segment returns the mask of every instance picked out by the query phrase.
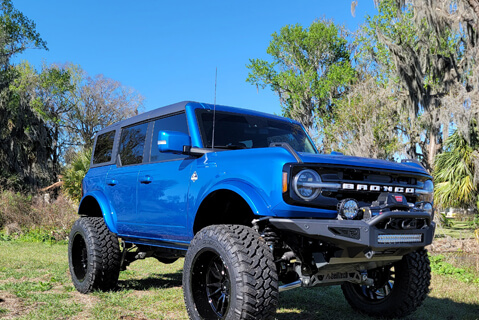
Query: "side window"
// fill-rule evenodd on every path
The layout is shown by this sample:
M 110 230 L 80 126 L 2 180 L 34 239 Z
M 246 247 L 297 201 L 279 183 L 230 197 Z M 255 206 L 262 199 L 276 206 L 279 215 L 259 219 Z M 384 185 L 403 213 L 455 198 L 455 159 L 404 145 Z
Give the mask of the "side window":
M 177 131 L 189 134 L 188 129 L 186 117 L 185 113 L 175 115 L 159 119 L 154 122 L 154 126 L 153 133 L 151 151 L 150 162 L 154 162 L 161 161 L 177 159 L 182 159 L 188 157 L 185 155 L 174 154 L 168 153 L 160 153 L 158 149 L 158 135 L 160 130 L 164 130 Z
M 111 132 L 104 133 L 98 136 L 96 142 L 94 154 L 93 159 L 93 164 L 97 164 L 109 162 L 111 161 L 114 139 L 115 135 L 115 131 L 109 131 Z
M 119 152 L 121 163 L 122 166 L 126 165 L 137 164 L 142 163 L 143 159 L 143 154 L 146 135 L 148 123 L 147 123 L 125 128 L 122 129 L 120 141 Z

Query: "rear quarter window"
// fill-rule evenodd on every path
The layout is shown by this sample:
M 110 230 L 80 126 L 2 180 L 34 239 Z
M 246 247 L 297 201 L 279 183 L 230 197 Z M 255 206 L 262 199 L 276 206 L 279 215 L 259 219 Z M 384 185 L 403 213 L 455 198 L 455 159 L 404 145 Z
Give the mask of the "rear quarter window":
M 115 135 L 115 131 L 111 131 L 102 134 L 97 137 L 93 158 L 93 164 L 99 164 L 109 162 L 112 160 L 112 153 Z

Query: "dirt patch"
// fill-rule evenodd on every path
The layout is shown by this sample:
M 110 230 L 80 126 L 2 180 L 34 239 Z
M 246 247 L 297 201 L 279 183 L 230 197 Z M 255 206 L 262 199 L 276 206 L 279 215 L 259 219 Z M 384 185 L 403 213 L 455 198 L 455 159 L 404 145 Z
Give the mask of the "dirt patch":
M 126 316 L 120 316 L 120 318 L 118 319 L 125 320 L 147 320 L 149 319 L 143 318 L 138 318 L 137 316 L 133 317 L 133 316 L 128 315 Z
M 434 239 L 433 243 L 426 248 L 432 253 L 442 253 L 455 252 L 479 254 L 479 242 L 475 239 L 456 239 L 449 237 L 444 238 L 438 238 Z
M 99 298 L 92 295 L 83 294 L 76 291 L 70 293 L 71 299 L 73 301 L 82 305 L 84 307 L 83 308 L 82 312 L 72 318 L 72 319 L 77 320 L 90 319 L 91 317 L 91 312 L 90 312 L 93 308 L 100 300 Z
M 0 308 L 8 310 L 8 313 L 4 314 L 0 314 L 0 319 L 12 319 L 28 314 L 32 310 L 33 306 L 25 306 L 22 299 L 15 296 L 9 293 L 4 291 L 0 291 Z

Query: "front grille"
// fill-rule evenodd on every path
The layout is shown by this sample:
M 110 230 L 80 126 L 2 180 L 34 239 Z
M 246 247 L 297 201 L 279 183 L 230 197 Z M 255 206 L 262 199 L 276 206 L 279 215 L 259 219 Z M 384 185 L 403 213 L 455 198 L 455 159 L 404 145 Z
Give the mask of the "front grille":
M 378 243 L 381 244 L 391 244 L 412 243 L 422 243 L 422 234 L 380 234 L 382 235 L 378 235 Z
M 338 204 L 341 200 L 351 198 L 357 200 L 360 207 L 367 207 L 371 206 L 373 202 L 377 200 L 379 195 L 383 192 L 400 193 L 404 195 L 408 203 L 416 203 L 418 195 L 416 190 L 422 188 L 425 180 L 430 179 L 428 176 L 414 173 L 371 168 L 355 168 L 338 165 L 312 164 L 307 164 L 301 165 L 292 165 L 285 171 L 289 171 L 290 183 L 296 174 L 302 170 L 307 169 L 315 170 L 320 176 L 322 182 L 327 184 L 336 185 L 340 185 L 341 189 L 324 187 L 326 188 L 322 188 L 320 195 L 315 199 L 311 201 L 304 201 L 296 195 L 292 187 L 287 194 L 283 194 L 283 198 L 288 204 L 335 210 Z

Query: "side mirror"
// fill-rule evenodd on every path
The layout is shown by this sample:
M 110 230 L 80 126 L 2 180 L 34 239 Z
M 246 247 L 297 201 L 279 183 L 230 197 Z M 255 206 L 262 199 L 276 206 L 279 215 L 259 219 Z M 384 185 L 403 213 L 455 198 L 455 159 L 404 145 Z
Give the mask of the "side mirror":
M 191 146 L 191 140 L 190 136 L 184 133 L 175 131 L 168 131 L 159 131 L 158 136 L 158 147 L 160 152 L 180 153 L 184 153 L 185 149 L 189 149 Z

